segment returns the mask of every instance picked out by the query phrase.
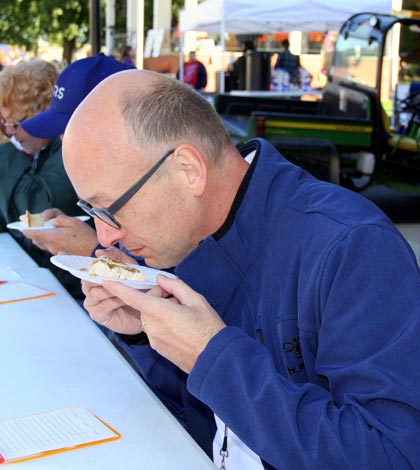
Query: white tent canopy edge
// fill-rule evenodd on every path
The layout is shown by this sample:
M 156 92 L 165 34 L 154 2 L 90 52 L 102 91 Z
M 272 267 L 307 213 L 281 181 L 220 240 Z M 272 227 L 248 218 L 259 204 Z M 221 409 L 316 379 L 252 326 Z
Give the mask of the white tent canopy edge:
M 197 30 L 213 33 L 220 33 L 223 22 L 225 32 L 241 34 L 252 33 L 269 33 L 298 30 L 303 31 L 316 31 L 339 30 L 344 21 L 354 14 L 365 11 L 380 13 L 392 13 L 392 0 L 370 0 L 367 5 L 366 0 L 353 0 L 341 4 L 335 0 L 284 0 L 280 2 L 276 0 L 205 0 L 194 8 L 187 10 L 181 10 L 179 27 L 181 32 Z
M 225 50 L 225 33 L 247 34 L 262 33 L 288 32 L 297 30 L 302 31 L 318 31 L 339 30 L 344 22 L 353 14 L 365 11 L 380 13 L 392 13 L 392 0 L 371 0 L 367 7 L 366 0 L 354 0 L 341 4 L 335 0 L 282 0 L 281 3 L 277 0 L 205 0 L 194 8 L 180 11 L 179 27 L 181 35 L 188 31 L 205 31 L 211 33 L 220 33 L 222 54 Z M 220 92 L 224 93 L 224 70 L 221 71 Z M 184 50 L 181 46 L 180 65 L 182 69 Z

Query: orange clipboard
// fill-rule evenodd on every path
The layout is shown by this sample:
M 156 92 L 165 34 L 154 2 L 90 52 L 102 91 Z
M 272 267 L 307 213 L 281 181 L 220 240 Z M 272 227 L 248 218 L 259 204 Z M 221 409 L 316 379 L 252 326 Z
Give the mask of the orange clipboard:
M 0 287 L 2 289 L 7 289 L 10 287 L 14 288 L 11 292 L 7 292 L 7 290 L 0 292 L 0 305 L 5 304 L 19 302 L 28 300 L 37 299 L 53 296 L 56 294 L 54 292 L 24 281 L 7 281 L 0 284 L 5 287 Z
M 76 444 L 71 443 L 72 438 L 68 438 L 68 445 L 61 443 L 60 445 L 48 444 L 41 450 L 35 452 L 25 451 L 24 446 L 19 450 L 12 452 L 13 456 L 10 458 L 11 452 L 2 450 L 2 446 L 8 445 L 2 442 L 1 431 L 0 434 L 0 465 L 5 464 L 10 464 L 30 460 L 94 445 L 100 444 L 117 440 L 121 437 L 121 434 L 100 418 L 86 408 L 80 407 L 72 407 L 25 416 L 0 422 L 0 431 L 2 425 L 9 426 L 13 423 L 16 427 L 15 431 L 21 429 L 23 421 L 32 422 L 33 428 L 25 428 L 25 434 L 29 429 L 36 430 L 36 425 L 43 426 L 42 432 L 45 432 L 46 423 L 45 419 L 50 417 L 54 426 L 57 426 L 57 418 L 58 414 L 63 415 L 63 423 L 69 423 L 68 418 L 69 414 L 76 418 L 71 423 L 72 433 L 74 427 L 83 422 L 83 425 L 89 424 L 100 430 L 99 437 L 95 437 L 89 436 L 84 438 L 83 442 L 79 442 Z M 34 434 L 30 437 L 34 438 Z M 81 420 L 78 424 L 79 419 Z

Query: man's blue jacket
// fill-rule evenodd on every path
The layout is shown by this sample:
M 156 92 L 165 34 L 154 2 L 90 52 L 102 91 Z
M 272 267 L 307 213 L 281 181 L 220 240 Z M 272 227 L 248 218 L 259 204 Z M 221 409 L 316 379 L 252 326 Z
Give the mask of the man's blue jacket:
M 173 411 L 183 419 L 186 427 L 210 455 L 214 430 L 211 409 L 262 459 L 266 468 L 287 469 L 403 469 L 420 467 L 420 274 L 413 252 L 392 223 L 369 201 L 340 187 L 319 181 L 286 160 L 267 141 L 253 140 L 242 149 L 243 156 L 255 149 L 257 153 L 237 196 L 228 219 L 218 232 L 204 240 L 176 269 L 177 275 L 206 297 L 228 326 L 211 339 L 188 376 L 148 347 L 121 343 L 135 361 L 148 383 Z

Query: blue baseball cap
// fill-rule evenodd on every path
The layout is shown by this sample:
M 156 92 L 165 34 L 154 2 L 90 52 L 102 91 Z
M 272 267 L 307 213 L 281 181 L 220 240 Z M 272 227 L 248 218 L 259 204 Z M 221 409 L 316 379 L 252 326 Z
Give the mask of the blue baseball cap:
M 51 138 L 63 134 L 68 123 L 73 113 L 86 96 L 103 80 L 114 73 L 135 68 L 132 66 L 118 61 L 112 57 L 100 53 L 94 56 L 78 60 L 67 66 L 59 75 L 56 82 L 50 108 L 22 122 L 21 127 L 29 134 L 38 138 Z

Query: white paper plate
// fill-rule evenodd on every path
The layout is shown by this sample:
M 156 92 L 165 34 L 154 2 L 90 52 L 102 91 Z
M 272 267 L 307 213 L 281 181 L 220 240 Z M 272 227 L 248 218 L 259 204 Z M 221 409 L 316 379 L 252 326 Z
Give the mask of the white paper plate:
M 57 229 L 48 221 L 46 221 L 43 226 L 37 227 L 25 227 L 21 221 L 17 221 L 7 224 L 7 228 L 15 230 L 23 231 L 24 230 L 48 230 Z M 86 216 L 83 215 L 74 217 L 80 220 L 85 221 L 89 220 L 90 217 L 86 215 Z
M 168 272 L 134 264 L 129 264 L 129 266 L 133 267 L 148 277 L 147 281 L 130 281 L 117 279 L 108 277 L 90 276 L 87 272 L 92 262 L 96 258 L 89 257 L 66 255 L 57 255 L 50 258 L 51 262 L 58 267 L 67 271 L 76 277 L 83 280 L 98 284 L 102 284 L 102 280 L 110 280 L 115 281 L 136 289 L 143 290 L 148 290 L 157 285 L 156 276 L 160 273 L 172 278 L 178 277 Z

